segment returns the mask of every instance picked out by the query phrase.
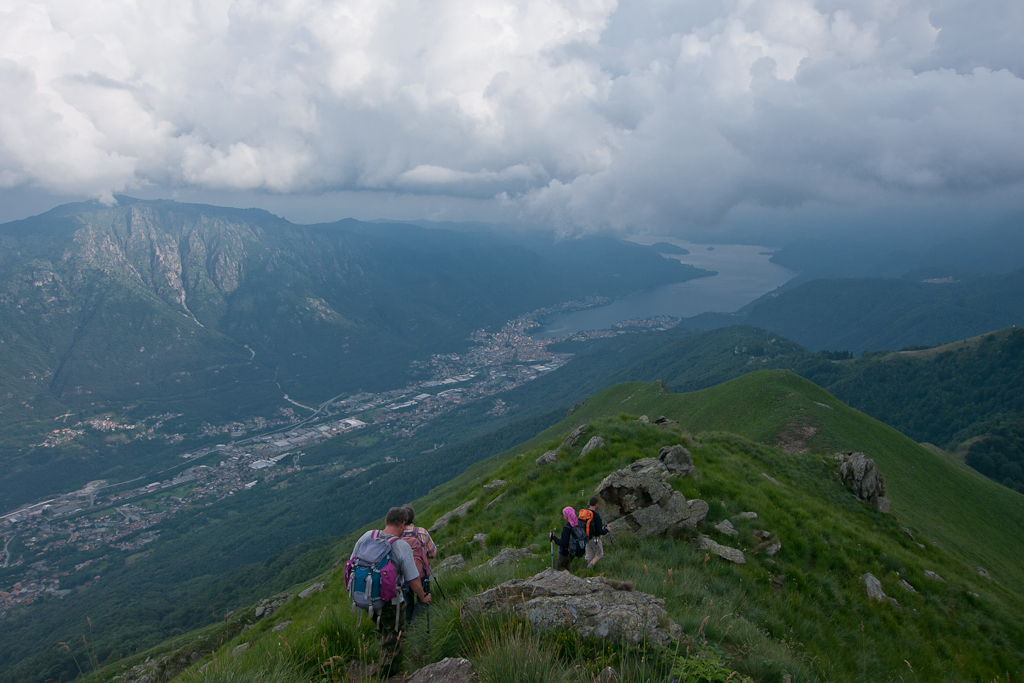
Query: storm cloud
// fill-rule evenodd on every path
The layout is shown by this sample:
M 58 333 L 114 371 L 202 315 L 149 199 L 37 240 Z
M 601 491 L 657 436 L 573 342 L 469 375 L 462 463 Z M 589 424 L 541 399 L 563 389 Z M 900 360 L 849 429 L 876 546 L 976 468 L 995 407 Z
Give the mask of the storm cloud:
M 1024 25 L 1021 3 L 981 2 L 754 0 L 694 3 L 656 0 L 340 0 L 232 0 L 83 3 L 66 0 L 0 0 L 0 186 L 97 197 L 148 187 L 287 193 L 360 191 L 493 200 L 496 214 L 577 230 L 717 223 L 738 206 L 788 207 L 955 197 L 1016 196 L 1024 181 L 1024 58 L 1018 44 Z

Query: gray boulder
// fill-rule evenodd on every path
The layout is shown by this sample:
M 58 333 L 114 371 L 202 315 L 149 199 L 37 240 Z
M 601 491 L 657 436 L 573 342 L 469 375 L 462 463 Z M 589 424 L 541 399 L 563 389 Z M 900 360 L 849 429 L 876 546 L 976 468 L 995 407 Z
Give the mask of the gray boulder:
M 418 670 L 405 680 L 405 683 L 471 683 L 478 680 L 473 670 L 472 663 L 468 660 L 460 658 L 446 658 L 438 662 L 428 665 Z
M 245 652 L 251 647 L 251 643 L 243 643 L 232 649 L 231 655 L 233 657 L 237 657 Z
M 481 545 L 485 545 L 487 536 L 485 533 L 478 533 L 473 536 L 472 542 L 477 543 Z
M 579 457 L 582 457 L 586 455 L 590 452 L 598 448 L 605 447 L 605 440 L 599 436 L 593 436 L 582 449 Z
M 612 540 L 622 532 L 627 531 L 639 536 L 657 535 L 669 532 L 679 532 L 693 529 L 706 518 L 709 508 L 705 502 L 698 499 L 688 500 L 680 492 L 673 492 L 665 504 L 655 504 L 635 511 L 616 520 L 609 525 Z
M 272 628 L 272 632 L 279 632 L 283 630 L 294 622 L 291 620 L 287 620 L 277 625 Z
M 482 487 L 483 490 L 491 490 L 503 487 L 507 482 L 504 480 L 496 479 Z
M 606 518 L 612 521 L 609 527 L 613 535 L 626 531 L 643 536 L 692 529 L 708 515 L 708 505 L 702 500 L 687 500 L 682 493 L 674 491 L 666 480 L 670 473 L 668 466 L 661 459 L 645 458 L 607 476 L 597 488 L 597 494 L 608 506 Z
M 491 501 L 485 506 L 485 511 L 490 509 L 505 497 L 508 492 L 506 491 L 500 494 Z
M 984 568 L 979 566 L 974 569 L 982 577 L 987 579 L 992 580 L 992 578 L 988 572 Z
M 877 468 L 874 460 L 866 457 L 864 453 L 856 452 L 843 452 L 835 455 L 835 461 L 839 466 L 839 477 L 848 488 L 862 501 L 884 513 L 889 513 L 890 503 L 886 496 L 886 490 L 883 476 Z
M 904 579 L 900 578 L 899 582 L 903 588 L 913 593 L 917 592 L 915 588 L 908 582 Z
M 562 445 L 567 448 L 576 446 L 582 437 L 586 432 L 588 428 L 588 424 L 582 424 L 575 429 L 567 436 Z
M 749 511 L 741 512 L 733 516 L 732 519 L 739 520 L 757 520 L 759 515 L 755 512 Z
M 660 416 L 660 417 L 653 421 L 653 424 L 664 427 L 678 426 L 679 422 L 675 420 L 672 420 L 664 416 Z
M 664 463 L 655 458 L 645 458 L 636 461 L 625 468 L 616 471 L 607 476 L 598 486 L 596 495 L 614 508 L 608 516 L 612 519 L 661 502 L 667 502 L 674 490 L 666 481 L 668 470 Z
M 944 580 L 941 576 L 934 572 L 930 570 L 925 570 L 924 573 L 925 577 L 937 581 L 944 582 Z
M 321 581 L 313 584 L 302 591 L 298 595 L 298 599 L 304 599 L 314 594 L 321 592 L 325 589 L 325 583 Z
M 668 446 L 661 448 L 659 455 L 659 460 L 665 464 L 670 474 L 674 476 L 685 477 L 694 473 L 695 467 L 690 452 L 681 444 L 677 444 L 673 446 Z
M 541 467 L 547 464 L 556 462 L 558 458 L 557 455 L 557 451 L 552 450 L 545 453 L 539 457 L 535 460 L 535 464 L 537 467 Z
M 724 560 L 738 564 L 746 564 L 744 553 L 738 549 L 718 544 L 706 535 L 701 534 L 694 540 L 694 544 L 699 550 L 703 550 Z
M 450 511 L 435 521 L 428 531 L 432 533 L 444 528 L 454 519 L 464 517 L 477 499 L 475 498 L 467 502 Z
M 516 563 L 528 557 L 533 557 L 534 546 L 532 545 L 521 549 L 509 548 L 505 548 L 500 551 L 499 554 L 487 562 L 487 567 L 496 567 Z
M 780 487 L 784 487 L 783 484 L 766 473 L 761 473 L 761 477 L 773 484 Z
M 462 608 L 462 616 L 510 610 L 523 616 L 539 631 L 569 630 L 584 638 L 594 637 L 637 644 L 647 641 L 668 646 L 682 635 L 682 629 L 670 619 L 665 611 L 664 600 L 633 590 L 630 584 L 613 581 L 603 577 L 581 578 L 554 569 L 547 569 L 531 578 L 512 580 L 466 600 Z
M 881 601 L 888 601 L 895 606 L 899 607 L 898 602 L 893 598 L 886 595 L 882 589 L 880 581 L 871 573 L 864 573 L 860 578 L 865 585 L 867 595 L 870 600 Z
M 721 533 L 731 536 L 737 536 L 739 532 L 735 528 L 729 520 L 723 520 L 715 524 L 714 523 L 714 528 Z
M 433 568 L 434 573 L 440 573 L 446 571 L 460 571 L 464 569 L 466 564 L 464 557 L 460 554 L 456 554 L 445 558 L 437 567 Z

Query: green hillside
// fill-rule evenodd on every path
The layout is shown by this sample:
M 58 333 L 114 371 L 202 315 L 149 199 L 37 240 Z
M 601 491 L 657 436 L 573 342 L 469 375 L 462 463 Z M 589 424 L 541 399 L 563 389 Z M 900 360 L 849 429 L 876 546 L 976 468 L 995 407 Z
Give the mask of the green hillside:
M 614 386 L 585 401 L 566 419 L 518 447 L 478 463 L 416 503 L 419 523 L 427 523 L 465 501 L 477 499 L 467 515 L 434 535 L 444 557 L 462 553 L 471 569 L 441 576 L 429 635 L 422 619 L 410 630 L 405 654 L 409 670 L 450 655 L 470 658 L 483 680 L 588 680 L 608 664 L 626 681 L 723 680 L 734 670 L 733 680 L 790 681 L 986 681 L 1024 676 L 1024 573 L 1017 561 L 1024 549 L 1024 497 L 940 457 L 792 373 L 772 369 L 753 373 L 712 388 L 687 394 L 670 394 L 664 384 L 633 383 Z M 681 430 L 691 431 L 702 445 L 691 449 L 699 478 L 670 481 L 688 497 L 707 500 L 712 511 L 696 530 L 745 551 L 748 564 L 732 566 L 693 548 L 685 537 L 620 538 L 599 567 L 604 574 L 664 599 L 670 616 L 684 628 L 686 646 L 678 650 L 581 640 L 566 633 L 542 634 L 515 620 L 460 618 L 461 601 L 508 578 L 532 575 L 548 565 L 546 530 L 559 525 L 558 511 L 567 503 L 579 507 L 606 474 L 638 458 L 656 456 L 660 446 L 689 441 Z M 326 591 L 288 604 L 244 632 L 253 611 L 241 610 L 221 623 L 107 667 L 95 676 L 105 680 L 151 658 L 139 671 L 161 667 L 161 677 L 188 667 L 184 681 L 268 680 L 289 681 L 344 680 L 351 659 L 374 660 L 376 644 L 368 625 L 349 613 L 339 573 L 328 573 Z M 862 450 L 875 459 L 885 478 L 893 510 L 886 516 L 857 501 L 837 479 L 830 455 L 837 449 Z M 558 462 L 538 469 L 532 461 L 545 450 L 559 448 L 566 433 L 584 423 L 607 444 L 580 459 L 580 447 L 560 448 Z M 473 570 L 504 547 L 521 547 L 534 542 L 539 554 L 517 565 Z M 716 534 L 711 524 L 746 510 L 758 512 L 757 521 L 735 521 L 740 534 L 735 540 Z M 867 600 L 860 575 L 870 571 L 901 607 Z M 768 529 L 783 542 L 774 558 L 757 553 L 750 531 Z M 636 421 L 641 414 L 679 420 L 679 427 L 661 427 Z M 346 554 L 354 533 L 335 546 L 336 555 Z M 501 490 L 481 487 L 497 477 L 508 482 Z M 477 532 L 487 535 L 483 547 L 471 541 Z M 243 655 L 230 654 L 243 642 L 251 645 Z M 987 580 L 974 570 L 981 565 L 993 576 Z M 488 511 L 484 508 L 501 493 L 506 495 Z
M 1012 272 L 967 280 L 932 282 L 887 278 L 817 279 L 767 294 L 734 314 L 705 314 L 684 321 L 682 325 L 698 329 L 707 329 L 749 323 L 787 337 L 815 351 L 823 349 L 842 349 L 858 353 L 885 349 L 894 350 L 908 346 L 942 344 L 1013 325 L 1024 325 L 1024 268 Z M 942 276 L 926 275 L 925 279 L 945 280 Z

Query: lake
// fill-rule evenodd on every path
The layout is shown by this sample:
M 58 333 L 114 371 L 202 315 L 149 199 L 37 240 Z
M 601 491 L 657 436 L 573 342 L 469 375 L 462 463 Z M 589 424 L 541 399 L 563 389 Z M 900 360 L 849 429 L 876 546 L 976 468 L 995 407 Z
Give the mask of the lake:
M 665 241 L 689 250 L 691 254 L 667 256 L 706 270 L 717 271 L 717 275 L 658 287 L 624 296 L 608 305 L 556 316 L 545 321 L 535 338 L 559 337 L 582 331 L 608 329 L 615 323 L 632 319 L 659 316 L 689 317 L 708 312 L 733 312 L 768 292 L 772 291 L 795 276 L 795 272 L 769 261 L 771 248 L 751 245 L 697 244 L 672 238 L 647 236 L 630 238 L 634 242 L 647 245 Z

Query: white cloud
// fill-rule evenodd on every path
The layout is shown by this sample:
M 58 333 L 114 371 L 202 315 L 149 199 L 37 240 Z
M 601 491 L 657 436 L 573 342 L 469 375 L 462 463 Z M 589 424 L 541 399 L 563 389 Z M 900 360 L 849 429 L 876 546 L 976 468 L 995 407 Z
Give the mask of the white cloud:
M 298 193 L 364 190 L 473 199 L 496 196 L 506 216 L 554 222 L 567 230 L 716 222 L 738 205 L 797 206 L 805 202 L 847 204 L 887 198 L 986 194 L 1024 183 L 1024 63 L 1016 42 L 1024 26 L 1019 2 L 730 0 L 694 4 L 665 0 L 234 0 L 78 3 L 67 0 L 0 0 L 0 188 L 37 187 L 56 193 L 101 196 L 145 186 Z

